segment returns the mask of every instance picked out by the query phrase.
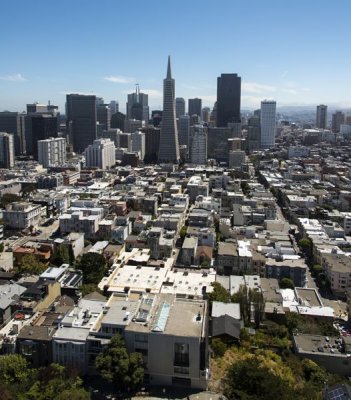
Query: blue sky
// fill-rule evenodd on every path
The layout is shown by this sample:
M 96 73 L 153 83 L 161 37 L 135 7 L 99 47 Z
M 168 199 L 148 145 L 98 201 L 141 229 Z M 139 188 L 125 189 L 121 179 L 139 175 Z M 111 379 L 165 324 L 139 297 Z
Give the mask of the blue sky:
M 0 44 L 0 110 L 23 111 L 26 103 L 34 102 L 58 104 L 64 111 L 65 93 L 94 93 L 105 98 L 106 102 L 114 99 L 119 101 L 121 110 L 125 110 L 126 94 L 134 90 L 138 82 L 142 91 L 149 93 L 150 108 L 159 108 L 162 104 L 162 82 L 166 73 L 167 55 L 171 55 L 173 76 L 176 80 L 176 97 L 201 97 L 204 105 L 213 106 L 216 96 L 216 78 L 222 73 L 238 73 L 242 78 L 242 107 L 257 107 L 263 98 L 275 99 L 279 105 L 310 105 L 322 103 L 344 107 L 351 107 L 351 56 L 349 46 L 351 35 L 351 0 L 330 1 L 322 0 L 249 0 L 245 1 L 231 0 L 132 0 L 61 0 L 53 1 L 31 0 L 2 0 L 0 22 L 1 29 Z

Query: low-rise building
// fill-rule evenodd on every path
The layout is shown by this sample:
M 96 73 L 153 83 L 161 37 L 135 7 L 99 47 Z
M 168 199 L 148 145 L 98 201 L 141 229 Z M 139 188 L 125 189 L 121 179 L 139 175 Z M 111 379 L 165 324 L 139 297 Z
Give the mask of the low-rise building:
M 23 202 L 15 202 L 10 204 L 9 204 L 3 212 L 3 218 L 5 227 L 12 229 L 16 229 L 21 230 L 28 229 L 31 227 L 35 228 L 39 225 L 41 218 L 41 205 L 35 205 L 31 203 Z

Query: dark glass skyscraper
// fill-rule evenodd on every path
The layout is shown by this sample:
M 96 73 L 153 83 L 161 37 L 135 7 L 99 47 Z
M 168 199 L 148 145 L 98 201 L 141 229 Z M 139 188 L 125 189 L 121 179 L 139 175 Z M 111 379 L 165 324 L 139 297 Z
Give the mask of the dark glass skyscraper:
M 179 151 L 178 134 L 176 121 L 175 100 L 175 81 L 172 77 L 171 71 L 170 56 L 168 59 L 167 76 L 164 80 L 163 85 L 163 108 L 162 123 L 160 137 L 160 142 L 158 158 L 159 162 L 177 163 L 179 160 Z
M 217 78 L 217 127 L 227 127 L 227 124 L 233 122 L 237 123 L 241 121 L 240 114 L 241 90 L 241 78 L 236 74 L 221 74 L 221 76 Z
M 199 98 L 194 98 L 192 99 L 188 99 L 188 114 L 190 117 L 194 115 L 201 117 L 202 104 L 202 100 Z
M 97 137 L 97 129 L 96 125 L 97 121 L 96 96 L 94 95 L 69 94 L 66 98 L 66 105 L 67 127 L 73 146 L 74 152 L 82 153 Z

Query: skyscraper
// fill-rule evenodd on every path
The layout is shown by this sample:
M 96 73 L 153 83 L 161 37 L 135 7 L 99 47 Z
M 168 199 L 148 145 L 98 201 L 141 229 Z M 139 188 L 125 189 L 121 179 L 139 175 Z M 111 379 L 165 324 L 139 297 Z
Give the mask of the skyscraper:
M 332 114 L 332 131 L 335 132 L 340 132 L 340 125 L 343 124 L 344 124 L 345 118 L 345 114 L 341 111 L 336 111 L 336 112 Z
M 127 113 L 127 119 L 131 119 L 144 120 L 148 123 L 149 117 L 148 94 L 140 92 L 139 86 L 137 84 L 135 93 L 128 94 L 128 99 L 126 107 Z
M 0 168 L 4 168 L 8 169 L 14 167 L 14 161 L 15 157 L 14 150 L 14 135 L 3 132 L 0 132 Z
M 241 90 L 241 78 L 236 74 L 221 74 L 221 76 L 217 78 L 217 127 L 227 127 L 228 122 L 240 122 L 240 112 Z
M 51 137 L 57 137 L 58 129 L 58 120 L 57 116 L 49 113 L 29 113 L 25 118 L 25 131 L 26 153 L 27 155 L 31 155 L 37 160 L 38 154 L 38 150 L 37 141 L 47 139 Z
M 261 142 L 261 148 L 272 148 L 275 144 L 276 122 L 276 101 L 265 100 L 261 102 L 260 120 Z
M 175 82 L 172 78 L 171 69 L 170 56 L 168 59 L 167 75 L 163 82 L 163 109 L 162 124 L 160 138 L 160 145 L 158 158 L 159 162 L 166 162 L 177 163 L 179 160 L 179 151 L 178 134 L 176 121 L 175 102 Z
M 202 101 L 200 98 L 194 98 L 192 99 L 188 99 L 188 114 L 190 117 L 194 115 L 201 117 Z
M 184 98 L 179 97 L 179 99 L 177 96 L 176 101 L 176 118 L 178 118 L 184 115 L 185 115 L 185 102 Z
M 203 125 L 196 125 L 191 128 L 191 131 L 189 141 L 189 156 L 191 164 L 200 164 L 205 165 L 207 161 L 207 127 Z
M 67 127 L 73 146 L 74 151 L 82 154 L 88 146 L 93 143 L 97 136 L 97 129 L 96 125 L 97 121 L 96 100 L 96 96 L 94 95 L 69 94 L 66 98 L 66 107 Z
M 316 127 L 322 129 L 326 129 L 327 125 L 327 105 L 319 105 L 317 106 L 316 115 Z
M 25 114 L 21 114 L 17 112 L 10 112 L 4 111 L 6 112 L 0 112 L 0 132 L 12 133 L 14 136 L 15 155 L 25 154 L 25 147 L 24 122 Z

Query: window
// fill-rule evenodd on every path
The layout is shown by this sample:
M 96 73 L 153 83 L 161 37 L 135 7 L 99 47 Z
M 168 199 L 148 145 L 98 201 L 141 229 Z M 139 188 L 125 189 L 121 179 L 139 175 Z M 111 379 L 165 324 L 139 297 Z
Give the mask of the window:
M 145 334 L 135 334 L 135 342 L 146 343 L 148 343 L 148 336 Z
M 174 350 L 174 365 L 177 366 L 185 367 L 189 367 L 189 344 L 183 343 L 175 343 Z
M 175 366 L 174 369 L 174 373 L 188 375 L 189 373 L 189 368 L 187 367 L 183 367 Z

